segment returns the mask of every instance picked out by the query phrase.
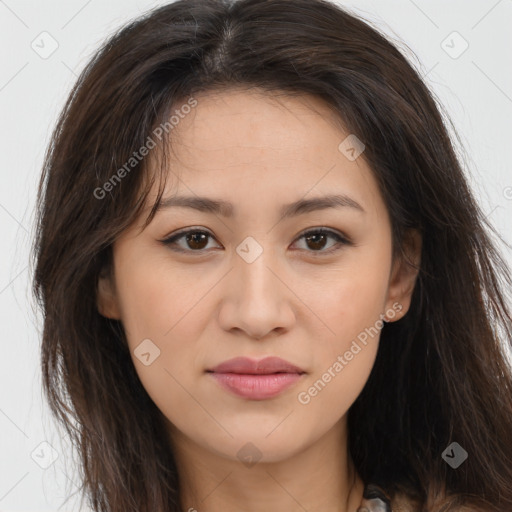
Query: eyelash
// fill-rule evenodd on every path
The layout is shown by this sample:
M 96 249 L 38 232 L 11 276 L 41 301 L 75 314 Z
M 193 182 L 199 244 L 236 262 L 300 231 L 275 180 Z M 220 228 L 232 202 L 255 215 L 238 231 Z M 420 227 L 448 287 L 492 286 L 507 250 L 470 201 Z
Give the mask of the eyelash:
M 316 256 L 329 255 L 339 250 L 344 246 L 350 246 L 354 244 L 347 237 L 329 229 L 323 228 L 315 228 L 302 233 L 296 240 L 299 240 L 313 234 L 325 235 L 334 238 L 338 243 L 327 250 L 322 250 L 316 251 L 306 250 L 306 251 Z M 199 233 L 208 235 L 209 237 L 214 238 L 209 232 L 201 229 L 191 229 L 180 232 L 160 241 L 162 243 L 166 246 L 168 246 L 174 251 L 184 253 L 197 253 L 202 254 L 207 250 L 205 249 L 196 250 L 177 248 L 175 245 L 177 241 L 185 237 L 186 235 Z

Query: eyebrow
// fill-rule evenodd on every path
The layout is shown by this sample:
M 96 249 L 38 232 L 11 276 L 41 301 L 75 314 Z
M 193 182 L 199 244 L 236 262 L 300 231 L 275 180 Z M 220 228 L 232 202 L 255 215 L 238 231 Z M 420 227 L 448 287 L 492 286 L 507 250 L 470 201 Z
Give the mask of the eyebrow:
M 283 219 L 293 217 L 315 211 L 323 210 L 331 208 L 341 208 L 346 207 L 354 209 L 362 213 L 366 213 L 363 207 L 353 199 L 343 194 L 339 195 L 329 195 L 316 198 L 306 199 L 301 199 L 295 202 L 281 206 L 280 215 Z M 162 199 L 157 209 L 157 211 L 173 207 L 182 207 L 191 208 L 203 212 L 221 215 L 224 217 L 233 217 L 234 213 L 234 208 L 233 204 L 227 201 L 197 196 L 174 196 Z

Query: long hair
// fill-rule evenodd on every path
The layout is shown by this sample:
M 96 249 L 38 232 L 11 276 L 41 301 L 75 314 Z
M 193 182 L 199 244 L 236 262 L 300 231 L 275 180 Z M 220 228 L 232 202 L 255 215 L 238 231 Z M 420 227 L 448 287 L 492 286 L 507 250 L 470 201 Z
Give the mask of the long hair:
M 201 92 L 239 87 L 256 88 L 274 96 L 311 94 L 326 101 L 348 133 L 353 133 L 366 144 L 363 156 L 374 174 L 390 215 L 394 255 L 401 255 L 406 230 L 417 228 L 423 237 L 421 263 L 409 313 L 399 321 L 384 325 L 375 364 L 364 389 L 348 412 L 350 454 L 362 479 L 382 487 L 392 497 L 405 494 L 429 511 L 455 510 L 463 504 L 487 511 L 512 510 L 512 375 L 507 353 L 512 344 L 512 321 L 507 293 L 512 287 L 510 272 L 496 245 L 496 235 L 473 196 L 447 130 L 449 118 L 402 52 L 370 25 L 325 0 L 180 0 L 153 10 L 117 31 L 97 52 L 77 80 L 59 118 L 46 153 L 37 199 L 36 235 L 31 254 L 35 265 L 33 291 L 44 318 L 41 358 L 44 391 L 52 412 L 71 438 L 79 454 L 83 490 L 95 512 L 163 512 L 179 510 L 179 480 L 162 415 L 141 384 L 134 368 L 121 322 L 100 316 L 96 302 L 98 276 L 112 268 L 112 241 L 144 211 L 150 187 L 159 179 L 158 197 L 144 225 L 151 221 L 161 198 L 170 167 L 163 164 L 153 172 L 139 150 L 153 142 L 166 160 L 166 146 L 172 142 L 171 116 L 184 105 L 193 105 Z M 455 441 L 469 454 L 467 460 L 456 470 L 446 463 L 442 453 Z

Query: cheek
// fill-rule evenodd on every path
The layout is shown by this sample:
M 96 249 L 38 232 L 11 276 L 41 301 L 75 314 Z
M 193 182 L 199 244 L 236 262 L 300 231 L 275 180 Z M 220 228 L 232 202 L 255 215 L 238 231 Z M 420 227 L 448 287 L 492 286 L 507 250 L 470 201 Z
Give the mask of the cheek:
M 301 389 L 304 393 L 302 401 L 299 396 L 299 402 L 313 410 L 322 411 L 332 420 L 347 410 L 361 392 L 370 374 L 376 358 L 381 330 L 383 326 L 382 315 L 385 305 L 389 271 L 388 262 L 385 257 L 379 259 L 376 254 L 358 254 L 358 258 L 351 261 L 347 258 L 343 268 L 325 278 L 324 287 L 313 287 L 317 291 L 308 295 L 308 304 L 321 321 L 314 321 L 320 328 L 313 352 L 315 372 Z
M 314 276 L 309 284 L 309 292 L 306 296 L 308 305 L 320 321 L 317 322 L 322 332 L 322 337 L 327 343 L 327 351 L 331 355 L 347 350 L 352 340 L 362 333 L 377 326 L 382 326 L 380 320 L 386 304 L 389 270 L 388 262 L 383 258 L 379 261 L 376 257 L 359 253 L 357 258 L 347 259 L 341 267 L 321 278 Z M 307 293 L 305 288 L 303 294 Z
M 131 357 L 136 371 L 143 386 L 157 406 L 163 411 L 167 411 L 170 405 L 184 411 L 190 404 L 190 397 L 183 388 L 189 389 L 191 381 L 196 378 L 197 360 L 201 361 L 201 348 L 196 345 L 202 325 L 198 319 L 207 317 L 202 308 L 208 302 L 200 300 L 214 283 L 176 270 L 172 265 L 152 260 L 140 255 L 136 258 L 120 260 L 116 270 L 116 279 L 122 322 L 126 334 Z
M 154 338 L 159 343 L 165 343 L 178 328 L 182 328 L 187 322 L 187 316 L 194 311 L 206 289 L 211 286 L 207 279 L 181 272 L 164 260 L 155 261 L 141 255 L 137 260 L 120 262 L 116 276 L 117 287 L 123 325 L 131 335 L 130 343 L 134 343 L 140 338 Z
M 322 418 L 321 423 L 327 428 L 335 424 L 348 410 L 362 391 L 369 377 L 377 355 L 381 329 L 383 325 L 380 317 L 383 300 L 383 293 L 373 285 L 363 289 L 360 282 L 351 282 L 338 286 L 334 295 L 335 300 L 322 304 L 319 310 L 325 322 L 329 327 L 322 336 L 316 337 L 316 344 L 313 351 L 314 365 L 315 369 L 298 391 L 296 399 L 310 418 Z

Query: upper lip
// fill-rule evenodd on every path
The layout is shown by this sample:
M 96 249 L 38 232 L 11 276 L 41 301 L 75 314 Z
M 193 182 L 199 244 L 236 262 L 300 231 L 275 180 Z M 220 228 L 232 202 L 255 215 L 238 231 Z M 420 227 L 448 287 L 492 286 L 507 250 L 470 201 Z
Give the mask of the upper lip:
M 236 357 L 222 363 L 206 371 L 217 373 L 258 374 L 289 373 L 306 373 L 302 369 L 285 360 L 278 357 L 266 357 L 259 360 L 255 360 L 244 357 Z

